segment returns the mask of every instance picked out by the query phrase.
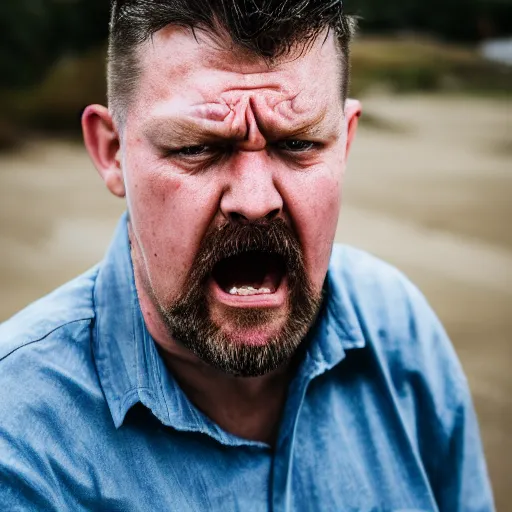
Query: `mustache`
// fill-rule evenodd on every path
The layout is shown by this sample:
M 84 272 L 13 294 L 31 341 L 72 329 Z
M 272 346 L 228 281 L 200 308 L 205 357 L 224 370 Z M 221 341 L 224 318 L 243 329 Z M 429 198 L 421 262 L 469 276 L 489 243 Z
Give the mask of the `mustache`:
M 270 221 L 262 220 L 241 224 L 228 223 L 212 230 L 206 235 L 201 244 L 197 254 L 189 276 L 189 282 L 197 283 L 205 281 L 211 273 L 217 263 L 226 258 L 254 251 L 277 254 L 283 258 L 288 274 L 294 274 L 303 268 L 302 246 L 296 236 L 283 219 L 275 219 Z

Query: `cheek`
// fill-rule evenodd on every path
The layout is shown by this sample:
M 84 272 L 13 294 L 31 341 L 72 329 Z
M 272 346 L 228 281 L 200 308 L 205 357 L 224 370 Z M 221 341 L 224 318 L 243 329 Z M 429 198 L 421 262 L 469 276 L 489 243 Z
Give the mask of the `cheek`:
M 150 166 L 142 166 L 140 162 L 134 162 L 128 174 L 127 185 L 127 198 L 133 230 L 141 248 L 145 269 L 157 298 L 164 303 L 174 300 L 180 292 L 184 281 L 190 269 L 200 243 L 214 218 L 217 209 L 216 190 L 196 177 L 171 172 L 156 166 L 147 171 Z
M 327 270 L 339 216 L 340 204 L 341 173 L 312 173 L 305 179 L 301 180 L 300 186 L 289 187 L 287 204 L 290 216 L 303 246 L 306 267 L 311 280 L 317 291 L 321 289 Z

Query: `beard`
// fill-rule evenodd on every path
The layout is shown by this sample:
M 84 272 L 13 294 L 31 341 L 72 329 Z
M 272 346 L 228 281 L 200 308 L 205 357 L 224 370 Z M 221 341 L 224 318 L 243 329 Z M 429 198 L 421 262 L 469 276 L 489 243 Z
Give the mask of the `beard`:
M 159 305 L 160 312 L 168 331 L 173 338 L 209 365 L 227 374 L 244 377 L 254 377 L 263 375 L 280 367 L 291 359 L 315 320 L 321 304 L 321 293 L 315 294 L 306 272 L 300 243 L 282 219 L 241 224 L 228 224 L 210 231 L 202 242 L 186 280 L 180 297 L 167 307 Z M 211 314 L 207 289 L 207 285 L 221 266 L 229 271 L 229 262 L 249 254 L 263 255 L 257 261 L 264 263 L 267 256 L 281 262 L 282 278 L 286 277 L 288 292 L 285 318 L 282 312 L 271 308 L 226 308 L 224 316 L 231 327 L 229 331 L 214 321 Z M 255 345 L 244 340 L 244 329 L 264 327 L 281 320 L 282 326 L 263 343 Z

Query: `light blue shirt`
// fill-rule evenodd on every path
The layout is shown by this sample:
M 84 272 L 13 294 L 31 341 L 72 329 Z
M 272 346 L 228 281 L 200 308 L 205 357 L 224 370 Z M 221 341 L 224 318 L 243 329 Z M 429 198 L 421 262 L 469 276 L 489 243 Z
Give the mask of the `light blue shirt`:
M 289 389 L 276 447 L 240 438 L 225 431 L 200 412 L 187 398 L 165 366 L 144 323 L 135 289 L 125 216 L 103 263 L 32 305 L 0 326 L 0 510 L 10 511 L 152 511 L 291 511 L 403 511 L 486 512 L 494 509 L 477 425 L 466 380 L 447 336 L 421 294 L 398 271 L 367 254 L 348 247 L 334 246 L 326 283 L 327 293 L 321 314 L 305 342 L 304 355 Z

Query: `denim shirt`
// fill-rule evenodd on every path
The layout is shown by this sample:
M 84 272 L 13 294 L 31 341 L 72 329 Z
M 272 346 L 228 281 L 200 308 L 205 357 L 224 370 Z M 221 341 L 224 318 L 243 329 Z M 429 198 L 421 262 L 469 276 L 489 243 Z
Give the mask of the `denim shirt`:
M 191 403 L 165 366 L 143 320 L 135 288 L 125 215 L 103 263 L 32 305 L 0 326 L 0 509 L 7 511 L 178 511 L 402 511 L 485 512 L 494 508 L 478 431 L 467 383 L 449 340 L 422 295 L 396 270 L 366 253 L 335 245 L 326 281 L 328 291 L 321 312 L 305 342 L 305 350 L 289 390 L 275 447 L 241 438 L 222 430 Z

